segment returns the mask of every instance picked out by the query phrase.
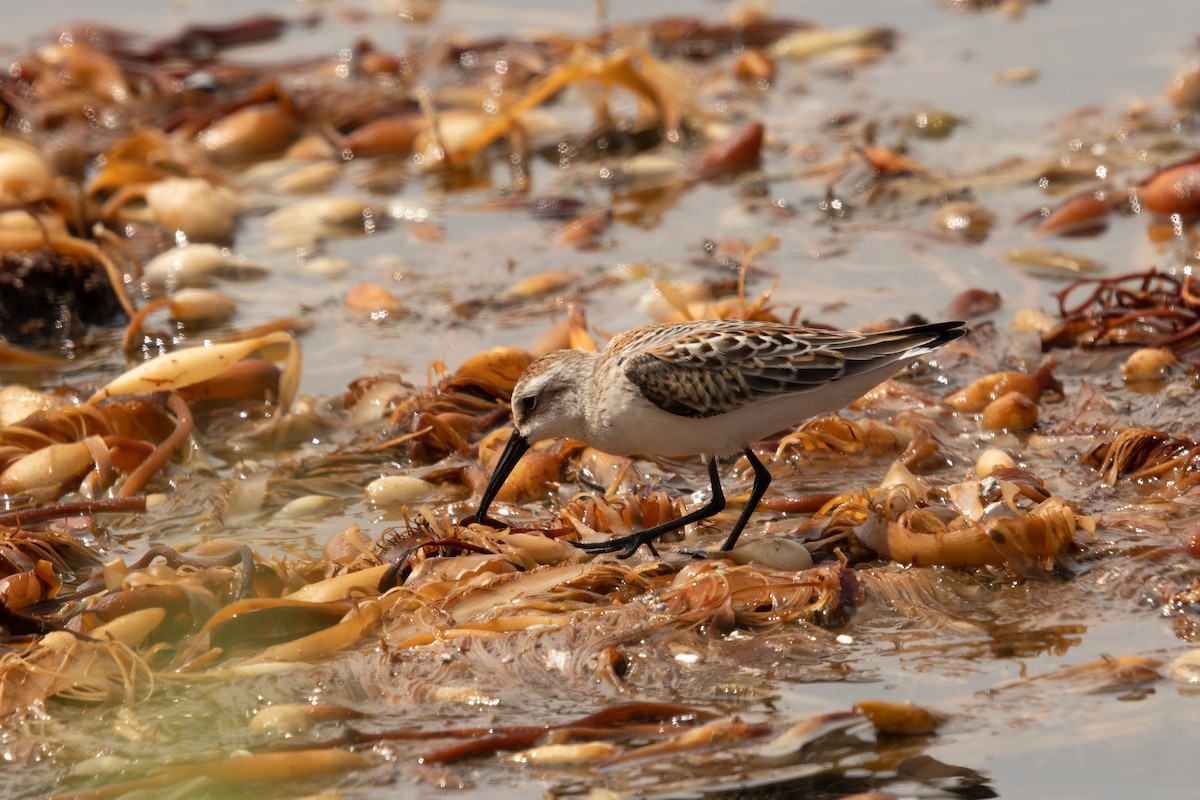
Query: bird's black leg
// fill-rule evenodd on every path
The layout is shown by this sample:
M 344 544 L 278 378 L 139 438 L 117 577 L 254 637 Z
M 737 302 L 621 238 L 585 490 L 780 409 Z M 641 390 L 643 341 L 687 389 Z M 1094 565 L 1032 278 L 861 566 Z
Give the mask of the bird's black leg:
M 714 457 L 707 462 L 712 489 L 712 497 L 705 505 L 681 517 L 633 534 L 602 542 L 571 542 L 574 546 L 587 552 L 600 553 L 622 551 L 618 558 L 628 558 L 644 543 L 654 555 L 658 555 L 653 546 L 654 539 L 663 534 L 683 527 L 693 522 L 715 515 L 724 509 L 726 503 L 719 476 L 717 461 Z M 744 525 L 744 520 L 739 520 L 739 525 Z M 759 483 L 756 477 L 755 487 Z
M 770 472 L 754 454 L 751 449 L 747 448 L 744 453 L 752 468 L 755 476 L 747 502 L 725 541 L 719 549 L 719 553 L 731 550 L 768 487 L 772 479 Z

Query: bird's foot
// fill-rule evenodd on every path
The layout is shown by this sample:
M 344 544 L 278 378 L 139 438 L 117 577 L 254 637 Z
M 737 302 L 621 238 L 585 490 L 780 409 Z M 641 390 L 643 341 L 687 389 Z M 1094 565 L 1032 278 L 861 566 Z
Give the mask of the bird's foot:
M 589 553 L 608 553 L 621 551 L 617 558 L 626 559 L 632 556 L 640 546 L 645 545 L 653 557 L 660 558 L 659 554 L 653 545 L 653 541 L 657 534 L 643 531 L 609 540 L 598 542 L 569 542 L 575 547 Z

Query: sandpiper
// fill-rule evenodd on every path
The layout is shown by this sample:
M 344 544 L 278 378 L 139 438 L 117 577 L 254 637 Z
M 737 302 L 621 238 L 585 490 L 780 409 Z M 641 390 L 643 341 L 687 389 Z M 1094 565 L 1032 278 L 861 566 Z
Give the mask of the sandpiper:
M 739 320 L 706 320 L 641 327 L 615 336 L 601 352 L 562 349 L 539 358 L 526 369 L 513 389 L 512 408 L 515 428 L 484 491 L 476 514 L 462 522 L 487 521 L 487 511 L 510 472 L 533 442 L 554 437 L 572 437 L 613 455 L 676 456 L 700 455 L 707 463 L 713 495 L 707 504 L 683 516 L 645 530 L 604 542 L 574 543 L 589 552 L 617 552 L 628 558 L 643 544 L 657 556 L 652 543 L 658 536 L 720 512 L 726 505 L 717 467 L 718 458 L 742 452 L 755 473 L 749 499 L 719 551 L 731 550 L 772 479 L 749 445 L 819 414 L 838 410 L 903 368 L 915 358 L 965 334 L 964 322 L 940 322 L 878 332 L 835 331 Z

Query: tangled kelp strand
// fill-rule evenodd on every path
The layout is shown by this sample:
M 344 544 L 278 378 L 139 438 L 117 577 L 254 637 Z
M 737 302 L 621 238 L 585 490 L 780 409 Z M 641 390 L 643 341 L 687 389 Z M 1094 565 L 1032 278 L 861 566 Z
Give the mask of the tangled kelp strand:
M 108 487 L 119 472 L 125 474 L 125 480 L 115 494 L 119 497 L 129 497 L 141 491 L 147 481 L 163 467 L 169 457 L 192 431 L 191 412 L 176 394 L 151 398 L 128 398 L 97 409 L 90 406 L 73 406 L 36 413 L 17 423 L 0 429 L 0 479 L 8 496 L 23 494 L 58 496 L 75 485 L 87 473 L 83 487 L 94 494 Z
M 857 540 L 880 555 L 904 564 L 963 566 L 1005 565 L 1019 574 L 1049 570 L 1073 542 L 1075 530 L 1094 531 L 1094 522 L 1072 510 L 1062 498 L 1035 493 L 1038 505 L 1023 509 L 1016 504 L 1023 490 L 1020 484 L 1002 481 L 996 485 L 1005 499 L 998 515 L 987 517 L 980 515 L 960 517 L 959 509 L 923 503 L 908 485 L 886 486 L 865 495 L 838 498 L 828 508 L 832 525 L 824 531 L 826 538 L 836 528 L 847 523 Z M 975 493 L 986 495 L 988 483 L 980 482 Z M 996 470 L 988 480 L 996 481 Z
M 1114 485 L 1121 479 L 1128 479 L 1140 484 L 1150 484 L 1169 494 L 1181 494 L 1188 491 L 1200 479 L 1197 465 L 1200 458 L 1200 442 L 1189 436 L 1149 430 L 1128 429 L 1120 431 L 1098 442 L 1082 456 L 1081 462 L 1098 470 L 1107 484 Z
M 794 431 L 781 438 L 775 454 L 776 458 L 787 454 L 803 452 L 807 453 L 823 450 L 841 454 L 849 454 L 865 452 L 886 452 L 904 449 L 916 436 L 923 424 L 910 415 L 901 414 L 892 422 L 864 419 L 851 420 L 835 416 L 825 416 L 803 424 Z
M 440 609 L 447 619 L 463 622 L 489 617 L 518 598 L 530 598 L 552 591 L 557 587 L 596 577 L 615 579 L 612 568 L 587 566 L 578 564 L 564 564 L 525 572 L 486 576 L 484 580 L 458 586 L 451 585 L 447 587 L 453 591 L 440 601 Z M 406 616 L 400 616 L 386 628 L 387 641 L 396 645 L 422 633 L 425 628 L 418 619 Z
M 294 398 L 299 381 L 302 360 L 299 345 L 289 333 L 276 332 L 244 340 L 193 348 L 186 348 L 154 358 L 114 379 L 93 395 L 88 402 L 94 406 L 105 399 L 114 396 L 186 388 L 218 376 L 252 353 L 261 351 L 264 355 L 277 353 L 282 347 L 284 365 L 279 380 L 278 410 L 275 416 L 276 421 L 286 412 Z
M 19 712 L 41 708 L 50 697 L 87 703 L 139 700 L 153 690 L 153 674 L 143 660 L 127 646 L 118 642 L 85 641 L 63 630 L 45 634 L 36 645 L 22 652 L 7 652 L 0 656 L 0 709 L 6 718 Z
M 7 574 L 0 579 L 0 602 L 7 610 L 17 610 L 55 597 L 62 585 L 62 581 L 55 570 L 55 565 L 48 560 L 40 559 L 28 570 L 9 572 L 8 568 L 13 565 L 12 550 L 3 553 L 2 560 Z
M 1151 269 L 1108 278 L 1075 281 L 1056 293 L 1061 321 L 1057 328 L 1043 337 L 1043 347 L 1066 346 L 1098 347 L 1117 345 L 1133 345 L 1152 348 L 1170 348 L 1180 359 L 1193 363 L 1200 344 L 1200 300 L 1194 292 L 1190 273 L 1181 278 Z
M 430 153 L 435 157 L 422 159 L 425 163 L 445 161 L 451 165 L 463 165 L 484 148 L 522 124 L 523 118 L 566 86 L 577 83 L 594 81 L 608 86 L 625 88 L 647 103 L 660 119 L 668 139 L 678 138 L 685 107 L 693 112 L 687 91 L 674 91 L 682 88 L 682 79 L 668 66 L 649 53 L 631 48 L 606 56 L 579 49 L 573 51 L 566 64 L 557 68 L 529 87 L 523 96 L 504 111 L 502 115 L 482 126 L 455 146 L 438 148 Z
M 687 566 L 677 575 L 669 590 L 662 595 L 662 601 L 678 620 L 686 624 L 712 623 L 719 629 L 730 629 L 734 625 L 752 628 L 771 628 L 796 619 L 811 619 L 818 615 L 832 618 L 837 616 L 842 598 L 841 572 L 837 567 L 821 567 L 797 573 L 724 565 L 714 562 Z
M 685 509 L 682 501 L 671 498 L 664 493 L 659 492 L 646 496 L 615 497 L 610 500 L 587 495 L 574 497 L 560 510 L 560 517 L 566 525 L 572 526 L 584 541 L 603 539 L 599 534 L 615 534 L 627 535 L 638 529 L 649 527 L 683 516 Z

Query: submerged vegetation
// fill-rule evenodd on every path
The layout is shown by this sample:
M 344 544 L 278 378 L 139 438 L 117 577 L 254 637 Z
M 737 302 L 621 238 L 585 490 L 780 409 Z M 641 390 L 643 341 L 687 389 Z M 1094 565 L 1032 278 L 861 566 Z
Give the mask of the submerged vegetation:
M 70 26 L 12 60 L 0 83 L 0 737 L 11 796 L 377 796 L 382 787 L 451 795 L 730 796 L 749 784 L 766 796 L 993 796 L 991 739 L 1065 714 L 1065 725 L 1104 723 L 1091 737 L 1120 739 L 1121 700 L 1188 691 L 1200 678 L 1200 536 L 1198 529 L 1200 297 L 1194 283 L 1200 198 L 1200 74 L 1194 64 L 1162 76 L 1167 91 L 1129 106 L 1059 112 L 1071 141 L 1048 134 L 1036 154 L 952 165 L 938 148 L 993 123 L 934 107 L 887 115 L 867 90 L 802 122 L 787 104 L 820 87 L 903 66 L 904 32 L 880 25 L 834 28 L 741 5 L 720 18 L 664 17 L 570 32 L 433 35 L 438 3 L 417 3 L 402 47 L 338 41 L 335 55 L 243 60 L 239 55 L 326 25 L 332 12 L 192 26 L 161 40 L 92 23 Z M 626 560 L 574 548 L 683 516 L 705 482 L 699 461 L 615 457 L 571 439 L 534 443 L 492 508 L 505 527 L 465 524 L 511 431 L 512 387 L 535 356 L 564 347 L 595 349 L 621 329 L 650 321 L 724 317 L 833 326 L 846 303 L 869 328 L 963 316 L 972 331 L 836 414 L 804 421 L 753 448 L 775 481 L 734 550 L 710 557 L 746 501 L 747 460 L 723 465 L 731 509 Z M 1137 228 L 1152 250 L 1097 260 L 1086 246 Z M 1101 653 L 1082 646 L 1091 625 L 1150 631 Z M 1020 3 L 956 3 L 942 13 L 1023 14 L 1032 26 L 1041 8 Z M 720 206 L 721 233 L 692 219 L 693 203 Z M 612 257 L 632 240 L 655 250 L 633 260 Z M 909 692 L 895 686 L 908 671 L 932 680 Z M 880 236 L 890 261 L 869 265 Z M 937 748 L 958 742 L 953 764 Z

